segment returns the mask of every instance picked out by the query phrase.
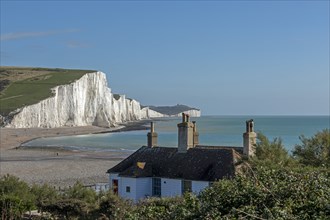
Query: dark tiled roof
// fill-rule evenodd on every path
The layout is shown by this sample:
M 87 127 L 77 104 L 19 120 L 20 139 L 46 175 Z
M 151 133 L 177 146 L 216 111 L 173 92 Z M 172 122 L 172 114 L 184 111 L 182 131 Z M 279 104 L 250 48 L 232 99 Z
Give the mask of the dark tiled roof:
M 215 149 L 232 149 L 236 151 L 238 152 L 236 153 L 243 154 L 243 147 L 231 146 L 218 146 L 202 145 L 197 145 L 196 148 L 200 148 Z
M 231 177 L 235 175 L 235 166 L 236 160 L 239 156 L 235 148 L 209 146 L 200 146 L 190 149 L 185 153 L 178 153 L 177 148 L 159 147 L 154 147 L 152 148 L 144 146 L 114 167 L 108 170 L 107 173 L 119 173 L 120 176 L 139 177 L 158 177 L 193 180 L 209 181 L 213 181 L 227 177 Z M 142 163 L 145 167 L 140 167 Z

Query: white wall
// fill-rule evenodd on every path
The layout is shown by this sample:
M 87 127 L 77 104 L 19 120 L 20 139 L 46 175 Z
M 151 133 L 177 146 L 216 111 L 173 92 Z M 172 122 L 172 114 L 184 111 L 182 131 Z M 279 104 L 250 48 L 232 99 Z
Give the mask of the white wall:
M 121 176 L 121 180 L 119 186 L 119 194 L 122 198 L 129 199 L 135 201 L 137 200 L 137 196 L 136 185 L 137 180 L 136 178 L 122 177 Z M 130 192 L 126 192 L 126 187 L 130 187 Z
M 152 178 L 137 178 L 136 187 L 136 199 L 138 200 L 143 199 L 149 196 L 149 197 L 152 196 Z
M 182 195 L 182 180 L 180 179 L 173 179 L 163 178 L 161 179 L 162 189 L 161 196 L 164 197 L 170 197 L 180 195 Z M 209 182 L 207 181 L 192 181 L 192 192 L 197 194 L 204 189 L 209 186 Z
M 123 198 L 132 200 L 135 202 L 148 196 L 152 196 L 152 178 L 139 178 L 119 177 L 118 174 L 110 174 L 109 177 L 110 188 L 112 188 L 112 179 L 118 179 L 118 191 L 119 195 Z M 182 195 L 182 179 L 177 179 L 161 178 L 161 197 L 172 197 Z M 192 181 L 192 192 L 197 194 L 204 189 L 209 186 L 209 182 L 205 181 Z M 126 192 L 126 188 L 128 185 L 130 188 L 130 192 Z
M 175 179 L 161 178 L 161 197 L 170 197 L 180 195 L 182 195 L 182 187 L 181 180 Z
M 209 186 L 209 182 L 207 181 L 192 181 L 192 192 L 196 193 L 197 194 L 204 189 Z
M 110 190 L 112 187 L 112 180 L 117 178 L 118 182 L 118 192 L 119 196 L 123 198 L 132 200 L 136 202 L 141 199 L 145 198 L 152 195 L 152 178 L 137 178 L 123 177 L 119 177 L 118 174 L 110 174 L 109 176 L 109 180 Z M 126 192 L 126 186 L 130 187 L 130 192 Z
M 150 178 L 137 178 L 121 177 L 120 185 L 119 194 L 123 198 L 132 200 L 135 202 L 139 201 L 138 200 L 146 198 L 147 196 L 151 196 L 152 192 L 152 179 Z M 130 192 L 126 192 L 126 187 L 130 187 Z

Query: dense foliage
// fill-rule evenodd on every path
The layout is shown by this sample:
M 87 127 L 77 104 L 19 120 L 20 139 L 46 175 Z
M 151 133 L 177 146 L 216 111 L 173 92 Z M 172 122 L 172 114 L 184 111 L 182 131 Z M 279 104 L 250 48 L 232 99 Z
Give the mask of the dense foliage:
M 17 177 L 7 175 L 0 178 L 0 193 L 1 219 L 16 219 L 20 217 L 24 212 L 33 209 L 35 204 L 34 195 L 30 191 L 30 187 L 24 182 L 19 180 Z
M 199 198 L 202 205 L 200 211 L 200 219 L 244 218 L 271 219 L 326 219 L 330 217 L 330 189 L 329 172 L 325 173 L 316 171 L 308 172 L 295 172 L 285 169 L 269 170 L 271 169 L 262 169 L 251 171 L 255 173 L 247 176 L 238 176 L 233 180 L 224 180 L 216 183 L 211 187 L 202 192 Z
M 251 161 L 253 165 L 258 166 L 264 166 L 272 168 L 277 167 L 286 167 L 293 164 L 294 162 L 290 156 L 289 155 L 282 142 L 281 138 L 276 138 L 272 141 L 269 140 L 266 136 L 261 133 L 259 133 L 257 137 L 256 150 L 256 155 Z
M 298 161 L 302 164 L 304 165 L 317 166 L 321 166 L 325 167 L 330 168 L 330 132 L 329 128 L 317 133 L 312 137 L 310 138 L 306 138 L 305 136 L 300 136 L 300 139 L 302 143 L 295 146 L 295 151 L 294 149 L 293 154 Z
M 0 178 L 0 195 L 1 215 L 2 219 L 19 219 L 23 212 L 36 209 L 45 214 L 41 219 L 135 219 L 166 219 L 170 220 L 179 219 L 330 219 L 330 184 L 329 153 L 329 130 L 325 130 L 310 138 L 301 137 L 302 145 L 297 145 L 291 157 L 285 149 L 280 139 L 268 140 L 264 135 L 260 134 L 256 148 L 256 157 L 249 161 L 242 161 L 244 169 L 244 175 L 239 175 L 232 179 L 225 179 L 217 182 L 197 195 L 188 193 L 181 197 L 165 198 L 149 198 L 134 204 L 115 195 L 110 191 L 96 194 L 93 190 L 84 187 L 78 183 L 69 189 L 60 192 L 49 186 L 29 186 L 15 177 L 7 175 Z

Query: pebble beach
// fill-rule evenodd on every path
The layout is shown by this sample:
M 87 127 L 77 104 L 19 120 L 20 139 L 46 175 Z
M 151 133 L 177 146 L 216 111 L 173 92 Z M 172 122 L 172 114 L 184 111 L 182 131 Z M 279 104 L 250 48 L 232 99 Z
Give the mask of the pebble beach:
M 85 185 L 92 185 L 98 183 L 105 183 L 109 180 L 106 171 L 128 156 L 128 153 L 120 152 L 101 152 L 71 151 L 53 148 L 51 149 L 44 148 L 36 149 L 23 148 L 19 146 L 25 142 L 36 138 L 84 134 L 89 134 L 107 132 L 112 132 L 123 127 L 115 128 L 104 128 L 92 126 L 74 127 L 54 128 L 50 129 L 44 128 L 21 128 L 17 129 L 7 128 L 0 128 L 0 176 L 8 174 L 13 175 L 30 184 L 48 184 L 57 187 L 70 187 L 78 181 Z

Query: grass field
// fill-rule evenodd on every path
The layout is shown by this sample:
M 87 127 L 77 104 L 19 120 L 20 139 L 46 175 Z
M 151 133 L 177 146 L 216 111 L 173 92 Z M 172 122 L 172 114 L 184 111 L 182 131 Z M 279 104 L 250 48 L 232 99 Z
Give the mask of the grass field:
M 76 70 L 60 69 L 38 68 L 12 67 L 0 67 L 0 82 L 3 82 L 3 89 L 0 94 L 0 114 L 4 116 L 16 109 L 24 106 L 33 104 L 37 103 L 42 100 L 52 96 L 51 88 L 59 85 L 68 84 L 80 78 L 85 74 L 91 72 L 95 72 L 95 70 Z

